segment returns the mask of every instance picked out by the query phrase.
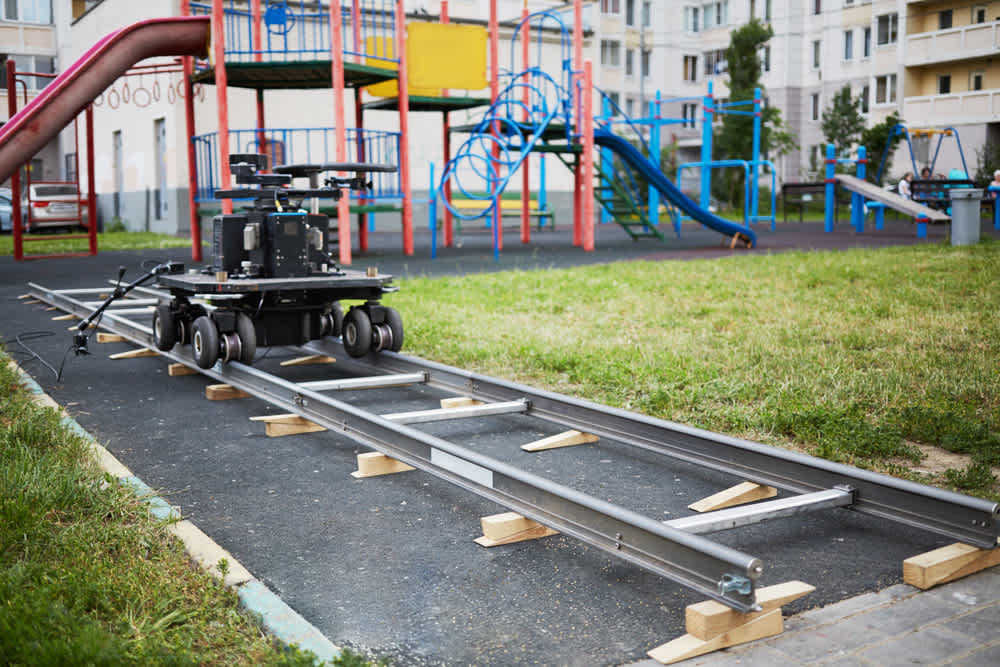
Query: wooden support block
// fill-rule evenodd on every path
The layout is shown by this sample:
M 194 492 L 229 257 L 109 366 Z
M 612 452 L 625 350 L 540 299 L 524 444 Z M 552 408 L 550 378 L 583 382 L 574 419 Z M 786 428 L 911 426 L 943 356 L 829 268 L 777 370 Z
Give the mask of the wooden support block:
M 32 298 L 33 297 L 29 294 L 22 294 L 17 297 L 18 300 L 23 300 Z
M 781 609 L 775 609 L 760 616 L 749 622 L 708 640 L 702 640 L 689 633 L 650 651 L 646 654 L 662 664 L 669 664 L 721 649 L 780 634 L 783 630 L 783 621 Z
M 129 340 L 121 335 L 104 332 L 98 332 L 96 337 L 97 343 L 105 343 L 126 342 Z
M 558 532 L 514 512 L 509 512 L 485 517 L 480 520 L 484 535 L 475 539 L 476 544 L 486 547 L 490 547 L 535 539 L 558 534 Z
M 313 355 L 303 356 L 279 362 L 281 367 L 316 364 L 322 364 L 335 363 L 336 359 L 327 355 L 315 354 Z
M 42 304 L 44 302 L 42 301 L 37 299 L 33 299 L 29 298 L 29 299 L 23 302 L 28 305 Z
M 473 406 L 478 405 L 482 405 L 484 401 L 482 401 L 468 397 L 461 396 L 463 397 L 441 398 L 440 405 L 442 409 L 448 409 Z
M 989 550 L 982 549 L 962 543 L 956 543 L 906 559 L 903 564 L 904 582 L 921 589 L 925 589 L 964 577 L 987 568 L 1000 564 L 1000 547 Z
M 744 482 L 689 505 L 689 509 L 699 512 L 713 511 L 777 496 L 777 490 L 773 487 L 758 484 L 751 482 Z
M 595 435 L 575 430 L 570 430 L 539 440 L 520 446 L 523 451 L 533 452 L 597 442 L 599 441 L 599 437 Z
M 250 420 L 264 422 L 266 435 L 270 437 L 277 437 L 328 430 L 326 428 L 295 414 L 288 414 L 268 415 L 251 417 Z
M 50 306 L 45 309 L 47 311 L 58 311 L 59 309 L 58 307 L 54 306 Z
M 139 348 L 133 350 L 109 355 L 109 359 L 116 360 L 129 359 L 156 356 L 159 356 L 159 352 L 148 348 Z
M 199 373 L 199 371 L 180 363 L 171 363 L 168 367 L 168 376 L 174 377 L 179 376 L 194 375 Z
M 791 581 L 758 589 L 755 596 L 756 602 L 761 608 L 760 612 L 742 614 L 719 602 L 712 600 L 690 605 L 685 609 L 686 630 L 689 635 L 706 641 L 740 626 L 814 591 L 816 587 L 800 581 Z
M 352 476 L 359 479 L 403 472 L 414 470 L 414 468 L 402 462 L 387 456 L 379 452 L 370 452 L 357 455 L 358 470 L 351 473 Z
M 67 321 L 71 320 L 80 319 L 76 315 L 72 314 L 66 314 L 64 315 L 60 315 L 52 318 L 53 321 Z
M 208 400 L 225 400 L 249 397 L 250 395 L 227 384 L 214 384 L 206 386 L 205 395 Z

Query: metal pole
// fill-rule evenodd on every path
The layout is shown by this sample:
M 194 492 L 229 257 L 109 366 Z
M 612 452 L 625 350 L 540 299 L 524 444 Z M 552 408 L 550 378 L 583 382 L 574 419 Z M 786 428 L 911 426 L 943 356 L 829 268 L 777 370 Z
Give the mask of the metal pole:
M 495 191 L 501 179 L 499 139 L 499 131 L 495 122 L 491 128 L 494 139 L 491 153 L 493 157 L 493 183 L 491 183 L 491 192 L 494 192 L 494 216 L 493 214 L 495 258 L 503 246 L 503 236 L 499 211 L 501 203 L 501 193 Z M 491 67 L 491 104 L 495 105 L 499 96 L 499 30 L 497 0 L 490 0 L 489 31 L 489 44 Z
M 521 242 L 527 245 L 530 241 L 530 155 L 526 155 L 522 165 L 521 220 Z M 530 26 L 528 20 L 529 13 L 526 0 L 525 1 L 522 11 L 521 33 L 523 69 L 526 77 L 529 68 L 530 48 Z M 523 116 L 526 126 L 530 121 L 530 90 L 526 81 L 523 90 L 523 101 L 524 105 Z
M 703 107 L 703 118 L 701 156 L 701 181 L 700 204 L 702 208 L 708 210 L 710 205 L 711 185 L 711 167 L 707 165 L 712 161 L 712 128 L 714 113 L 713 84 L 709 80 Z
M 97 241 L 97 219 L 95 174 L 94 143 L 94 129 L 93 106 L 88 104 L 85 111 L 85 122 L 87 161 L 88 215 L 89 219 L 88 232 L 89 255 L 96 255 L 98 250 Z M 79 172 L 76 179 L 79 180 Z
M 400 160 L 399 169 L 403 200 L 403 247 L 405 255 L 414 255 L 413 222 L 413 213 L 409 153 L 409 123 L 408 58 L 407 54 L 405 10 L 403 0 L 397 0 L 396 19 L 396 37 L 398 64 L 398 107 L 400 130 Z
M 188 171 L 188 194 L 189 220 L 192 248 L 192 261 L 201 262 L 202 258 L 200 223 L 196 200 L 196 196 L 198 184 L 198 176 L 196 154 L 194 145 L 195 127 L 195 121 L 192 78 L 193 70 L 193 58 L 185 55 L 182 60 L 183 66 L 183 77 L 185 112 L 186 142 L 186 152 Z M 181 0 L 181 16 L 190 16 L 190 0 Z
M 583 93 L 583 131 L 582 144 L 583 152 L 582 156 L 583 162 L 582 176 L 583 180 L 583 249 L 588 252 L 595 250 L 594 223 L 594 122 L 592 107 L 593 103 L 593 72 L 592 61 L 588 59 L 584 62 Z
M 649 104 L 649 115 L 652 121 L 650 128 L 650 147 L 651 153 L 650 158 L 658 168 L 662 169 L 661 160 L 662 143 L 661 134 L 661 92 L 657 90 L 655 100 Z M 653 225 L 659 225 L 659 212 L 660 198 L 658 189 L 652 185 L 648 185 L 649 219 Z
M 864 197 L 860 194 L 855 192 L 852 196 L 852 215 L 855 225 L 856 232 L 860 233 L 864 231 L 865 220 L 864 207 Z M 857 178 L 865 181 L 867 160 L 866 153 L 866 148 L 860 145 L 857 152 L 856 169 Z
M 828 233 L 833 231 L 834 223 L 835 189 L 836 182 L 835 175 L 836 156 L 834 144 L 828 144 L 826 148 L 825 173 L 825 222 L 824 231 Z
M 362 92 L 360 87 L 355 87 L 354 92 L 355 124 L 357 152 L 357 162 L 365 163 L 366 155 L 363 133 L 364 123 L 363 119 L 362 96 Z M 363 210 L 357 214 L 357 221 L 359 228 L 359 250 L 364 253 L 368 248 L 368 230 L 366 224 L 366 214 Z M 358 200 L 362 210 L 369 201 L 369 200 L 362 198 Z
M 23 249 L 23 218 L 24 212 L 21 205 L 20 167 L 13 171 L 11 178 L 12 202 L 12 230 L 14 249 L 14 257 L 16 261 L 24 260 Z M 8 109 L 8 119 L 13 118 L 17 111 L 16 78 L 16 63 L 14 59 L 7 59 L 6 66 Z
M 343 95 L 344 91 L 342 24 L 339 2 L 330 2 L 329 14 L 331 39 L 331 79 L 334 96 L 336 158 L 338 162 L 346 162 L 347 157 L 346 134 L 346 119 Z M 349 198 L 345 196 L 339 199 L 337 203 L 339 258 L 341 264 L 351 265 L 351 231 L 349 207 Z
M 442 194 L 448 205 L 443 206 L 444 226 L 444 245 L 449 248 L 453 246 L 453 216 L 449 206 L 451 202 L 451 182 L 449 178 L 443 183 Z M 451 159 L 450 122 L 448 110 L 443 110 L 443 163 L 445 170 Z M 440 20 L 442 24 L 450 23 L 448 0 L 441 0 Z M 442 93 L 447 96 L 447 89 Z
M 751 194 L 751 213 L 749 219 L 751 223 L 755 223 L 759 215 L 759 182 L 758 173 L 761 147 L 762 121 L 762 97 L 761 90 L 758 86 L 754 91 L 753 110 L 754 114 L 753 121 L 753 138 L 751 172 L 752 185 Z
M 228 104 L 227 87 L 228 83 L 225 59 L 225 30 L 223 4 L 223 0 L 213 0 L 212 11 L 212 43 L 218 111 L 218 145 L 220 177 L 219 181 L 221 189 L 231 189 L 231 178 L 228 161 L 230 152 L 229 143 Z M 232 200 L 224 198 L 221 202 L 222 214 L 232 214 L 233 209 Z

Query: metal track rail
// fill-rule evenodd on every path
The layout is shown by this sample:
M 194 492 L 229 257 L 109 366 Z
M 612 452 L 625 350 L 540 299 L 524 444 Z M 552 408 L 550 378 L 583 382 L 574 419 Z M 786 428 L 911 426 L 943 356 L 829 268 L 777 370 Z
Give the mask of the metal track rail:
M 756 610 L 755 585 L 763 572 L 763 563 L 757 558 L 553 482 L 391 420 L 399 415 L 379 416 L 331 398 L 318 391 L 233 361 L 200 372 L 237 388 L 357 442 L 491 500 L 587 544 L 684 585 L 743 613 Z M 101 327 L 146 347 L 154 348 L 151 328 L 108 310 L 101 321 Z M 31 296 L 83 318 L 91 312 L 85 303 L 60 292 L 29 283 Z M 193 356 L 186 348 L 177 347 L 161 356 L 197 369 Z M 530 401 L 515 398 L 499 409 L 502 413 L 529 411 Z M 414 413 L 404 413 L 403 421 L 413 418 Z
M 847 486 L 855 497 L 850 509 L 916 527 L 982 548 L 995 548 L 1000 534 L 1000 504 L 792 452 L 525 386 L 400 354 L 387 353 L 361 359 L 347 357 L 339 343 L 330 340 L 308 344 L 302 348 L 312 353 L 337 356 L 339 368 L 356 375 L 425 372 L 428 385 L 488 402 L 529 401 L 529 415 L 759 483 L 802 495 Z

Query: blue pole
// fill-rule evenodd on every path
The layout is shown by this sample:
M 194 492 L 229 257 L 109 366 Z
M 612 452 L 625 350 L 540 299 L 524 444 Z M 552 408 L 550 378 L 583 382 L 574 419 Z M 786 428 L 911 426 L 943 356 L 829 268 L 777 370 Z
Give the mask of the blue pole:
M 708 210 L 710 205 L 711 181 L 711 168 L 707 165 L 712 159 L 712 124 L 714 111 L 713 90 L 712 82 L 709 80 L 706 95 L 704 100 L 701 157 L 701 161 L 704 165 L 701 169 L 701 181 L 700 204 L 703 209 Z
M 539 153 L 539 179 L 538 204 L 540 212 L 548 210 L 547 203 L 546 172 L 546 155 L 543 153 Z M 543 226 L 545 222 L 545 215 L 539 218 L 539 225 Z M 552 218 L 551 226 L 555 226 L 554 218 Z
M 852 217 L 856 232 L 861 233 L 864 231 L 865 220 L 864 207 L 864 197 L 858 193 L 852 193 Z M 866 153 L 866 148 L 860 145 L 857 152 L 856 173 L 857 178 L 865 181 L 867 160 Z
M 825 222 L 824 231 L 828 233 L 833 232 L 834 222 L 835 188 L 835 170 L 836 158 L 835 149 L 832 144 L 828 144 L 826 149 L 825 174 L 826 178 L 825 183 Z
M 612 192 L 608 186 L 609 180 L 603 171 L 613 164 L 613 155 L 609 148 L 600 148 L 601 181 L 602 187 L 600 195 L 602 199 L 610 199 Z M 612 112 L 610 102 L 608 98 L 602 96 L 602 119 L 611 127 L 610 120 L 612 116 Z M 602 203 L 600 210 L 600 224 L 609 224 L 612 220 L 611 215 Z
M 650 159 L 660 168 L 661 142 L 661 126 L 660 122 L 661 92 L 657 89 L 655 101 L 649 102 L 649 116 L 651 120 L 650 135 L 651 152 Z M 649 220 L 654 225 L 659 225 L 659 208 L 660 204 L 659 191 L 650 184 L 648 188 L 649 212 Z
M 993 186 L 989 186 L 988 191 L 994 194 L 997 198 L 993 199 L 994 219 L 994 229 L 1000 232 L 1000 188 Z
M 757 220 L 759 213 L 759 189 L 758 164 L 760 159 L 762 124 L 761 92 L 760 88 L 755 88 L 754 94 L 753 107 L 754 112 L 753 135 L 753 140 L 751 170 L 752 187 L 751 192 L 751 206 L 752 212 L 750 218 L 751 223 Z
M 429 165 L 430 184 L 428 204 L 429 218 L 429 222 L 431 234 L 431 258 L 436 259 L 437 239 L 437 192 L 435 188 L 435 167 L 433 161 Z

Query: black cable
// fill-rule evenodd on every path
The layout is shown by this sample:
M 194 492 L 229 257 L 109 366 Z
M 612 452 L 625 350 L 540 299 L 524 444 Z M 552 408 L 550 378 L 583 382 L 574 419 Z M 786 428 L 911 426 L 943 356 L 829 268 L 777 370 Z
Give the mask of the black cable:
M 21 363 L 27 363 L 36 360 L 52 371 L 59 382 L 60 372 L 56 369 L 34 350 L 25 343 L 26 340 L 33 340 L 53 336 L 56 334 L 50 331 L 29 331 L 16 334 L 13 340 L 30 355 L 27 360 Z M 10 341 L 6 340 L 2 342 L 7 345 Z

